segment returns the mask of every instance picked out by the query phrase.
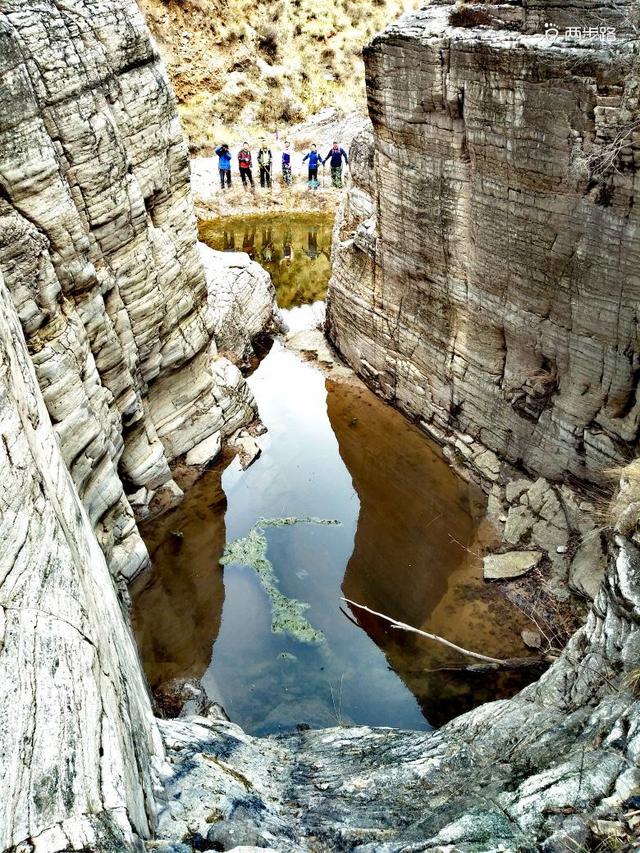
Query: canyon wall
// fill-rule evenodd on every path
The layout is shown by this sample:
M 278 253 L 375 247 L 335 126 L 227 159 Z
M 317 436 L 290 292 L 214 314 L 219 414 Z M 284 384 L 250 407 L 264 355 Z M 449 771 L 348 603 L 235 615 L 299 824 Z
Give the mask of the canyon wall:
M 568 473 L 580 479 L 597 480 L 603 471 L 637 456 L 640 402 L 637 398 L 639 358 L 637 312 L 640 291 L 637 189 L 640 146 L 638 98 L 640 89 L 630 4 L 529 2 L 490 6 L 491 27 L 450 26 L 451 3 L 442 3 L 401 19 L 365 50 L 372 134 L 362 134 L 352 147 L 352 183 L 337 224 L 328 312 L 329 337 L 359 374 L 435 436 L 466 434 L 512 463 L 553 479 Z M 616 28 L 613 42 L 564 37 L 566 27 L 586 28 L 596 23 Z M 563 38 L 545 38 L 545 20 L 556 24 Z M 469 13 L 486 14 L 487 7 L 470 6 Z
M 272 323 L 275 291 L 267 275 L 250 294 L 244 292 L 261 269 L 242 269 L 243 281 L 223 259 L 205 273 L 190 193 L 188 159 L 170 86 L 134 0 L 0 0 L 0 466 L 3 488 L 0 516 L 0 849 L 43 853 L 66 850 L 135 850 L 154 831 L 164 750 L 124 609 L 125 584 L 149 562 L 131 504 L 143 515 L 151 504 L 180 498 L 169 464 L 216 433 L 224 437 L 255 417 L 255 404 L 236 364 L 217 353 L 216 332 L 235 363 L 252 351 L 250 339 Z M 226 330 L 226 318 L 233 318 L 233 334 Z
M 38 380 L 65 460 L 114 575 L 132 578 L 149 560 L 138 532 L 128 495 L 142 508 L 164 491 L 170 499 L 181 493 L 171 478 L 169 463 L 218 430 L 225 436 L 255 415 L 252 398 L 236 367 L 217 356 L 214 334 L 217 298 L 225 299 L 219 286 L 212 305 L 207 305 L 207 281 L 197 245 L 196 225 L 190 193 L 188 159 L 169 83 L 134 0 L 72 0 L 66 3 L 42 2 L 36 8 L 16 0 L 0 0 L 0 269 L 20 317 Z M 263 288 L 262 322 L 268 324 L 274 297 Z
M 134 642 L 124 620 L 106 561 L 67 467 L 40 388 L 12 298 L 0 272 L 0 471 L 3 487 L 0 521 L 0 824 L 0 849 L 22 853 L 73 850 L 128 851 L 136 835 L 148 837 L 156 823 L 157 768 L 164 754 Z

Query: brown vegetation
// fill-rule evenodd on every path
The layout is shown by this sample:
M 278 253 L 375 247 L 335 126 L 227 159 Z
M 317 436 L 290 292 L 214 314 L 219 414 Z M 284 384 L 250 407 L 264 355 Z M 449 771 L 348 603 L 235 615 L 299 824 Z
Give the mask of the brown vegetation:
M 253 139 L 264 133 L 275 133 L 329 106 L 348 111 L 365 108 L 364 68 L 361 53 L 363 46 L 401 12 L 420 5 L 420 0 L 327 0 L 239 0 L 231 6 L 218 0 L 138 0 L 164 59 L 177 96 L 179 112 L 192 152 L 209 154 L 222 137 L 231 142 L 243 136 Z

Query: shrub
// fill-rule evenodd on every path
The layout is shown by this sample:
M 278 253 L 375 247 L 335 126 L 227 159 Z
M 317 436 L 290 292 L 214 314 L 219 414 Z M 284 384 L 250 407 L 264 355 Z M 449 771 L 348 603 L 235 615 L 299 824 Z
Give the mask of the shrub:
M 467 6 L 462 6 L 451 11 L 449 15 L 449 23 L 453 26 L 470 28 L 471 27 L 490 25 L 492 20 L 490 15 L 485 10 Z
M 258 46 L 260 51 L 266 55 L 269 59 L 274 60 L 277 58 L 279 45 L 278 38 L 278 30 L 272 26 L 265 26 L 258 32 Z

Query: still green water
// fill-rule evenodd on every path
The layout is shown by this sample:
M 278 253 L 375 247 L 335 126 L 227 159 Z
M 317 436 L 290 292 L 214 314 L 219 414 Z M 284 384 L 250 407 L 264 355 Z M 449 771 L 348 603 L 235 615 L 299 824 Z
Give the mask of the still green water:
M 450 670 L 463 659 L 439 645 L 392 629 L 382 620 L 346 606 L 342 596 L 489 655 L 522 656 L 523 616 L 482 581 L 477 542 L 484 495 L 455 476 L 437 448 L 419 430 L 358 382 L 335 381 L 277 340 L 248 380 L 268 432 L 259 439 L 263 455 L 246 471 L 227 455 L 188 491 L 181 506 L 149 524 L 143 531 L 154 567 L 133 585 L 134 625 L 147 676 L 154 690 L 174 678 L 195 678 L 249 732 L 262 734 L 290 730 L 298 725 L 329 726 L 344 723 L 427 729 L 487 700 L 509 696 L 533 676 L 531 670 L 515 675 Z M 302 216 L 288 223 L 279 218 L 251 224 L 247 237 L 243 225 L 229 223 L 203 228 L 202 234 L 213 247 L 248 248 L 271 272 L 286 319 L 297 328 L 310 320 L 309 302 L 318 307 L 328 281 L 331 222 Z
M 222 251 L 239 251 L 246 252 L 269 272 L 277 285 L 278 303 L 284 310 L 308 304 L 324 298 L 330 274 L 330 254 L 333 219 L 325 214 L 286 216 L 281 215 L 249 220 L 228 219 L 221 224 L 217 222 L 207 223 L 200 226 L 200 238 L 212 248 Z

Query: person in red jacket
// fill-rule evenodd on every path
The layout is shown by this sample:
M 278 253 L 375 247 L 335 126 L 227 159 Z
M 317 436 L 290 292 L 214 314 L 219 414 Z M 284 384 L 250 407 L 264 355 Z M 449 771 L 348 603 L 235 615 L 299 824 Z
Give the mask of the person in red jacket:
M 244 142 L 243 145 L 238 154 L 239 170 L 243 185 L 247 189 L 247 181 L 253 190 L 254 185 L 252 174 L 252 156 L 247 142 Z

